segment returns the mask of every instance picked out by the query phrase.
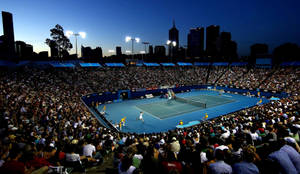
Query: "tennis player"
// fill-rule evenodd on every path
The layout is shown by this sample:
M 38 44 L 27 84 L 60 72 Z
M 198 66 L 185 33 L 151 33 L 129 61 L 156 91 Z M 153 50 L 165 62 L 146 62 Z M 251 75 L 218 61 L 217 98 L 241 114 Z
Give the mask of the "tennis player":
M 143 114 L 144 114 L 141 110 L 138 120 L 141 120 L 144 124 Z

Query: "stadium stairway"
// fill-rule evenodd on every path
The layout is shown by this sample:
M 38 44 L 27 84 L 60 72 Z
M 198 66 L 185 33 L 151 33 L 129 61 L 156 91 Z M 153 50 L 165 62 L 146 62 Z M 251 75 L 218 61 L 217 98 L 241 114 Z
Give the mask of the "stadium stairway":
M 214 85 L 220 80 L 227 71 L 229 71 L 229 66 L 228 66 L 226 71 L 225 71 L 220 75 L 219 76 L 215 81 L 216 82 L 213 82 Z
M 261 84 L 260 82 L 256 88 L 258 88 L 263 84 L 270 78 L 274 75 L 273 74 L 277 71 L 277 68 L 274 68 L 271 73 L 267 75 L 263 81 L 261 81 Z
M 207 73 L 206 78 L 204 84 L 207 84 L 208 83 L 209 75 L 210 77 L 210 72 L 213 66 L 212 65 L 209 65 L 208 69 L 207 67 Z

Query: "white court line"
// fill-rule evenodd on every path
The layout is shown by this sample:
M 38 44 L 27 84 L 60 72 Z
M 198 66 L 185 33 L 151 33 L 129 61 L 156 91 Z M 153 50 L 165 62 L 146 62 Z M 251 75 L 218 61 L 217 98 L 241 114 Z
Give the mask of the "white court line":
M 138 109 L 137 110 L 141 111 L 159 120 L 163 120 L 162 119 L 148 112 L 143 110 L 143 109 L 140 108 L 135 105 L 134 107 Z

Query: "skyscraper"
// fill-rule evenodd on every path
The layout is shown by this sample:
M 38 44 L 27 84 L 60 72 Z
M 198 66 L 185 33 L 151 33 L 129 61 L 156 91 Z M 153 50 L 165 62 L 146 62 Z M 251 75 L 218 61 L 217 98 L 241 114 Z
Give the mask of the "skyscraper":
M 190 29 L 190 33 L 188 35 L 188 55 L 191 57 L 199 57 L 203 55 L 204 49 L 204 28 L 202 27 L 196 27 L 198 28 L 194 28 Z
M 149 55 L 153 55 L 153 46 L 151 45 L 149 45 Z
M 15 48 L 14 33 L 13 22 L 13 18 L 11 13 L 2 11 L 3 30 L 3 31 L 5 39 L 5 43 L 3 44 L 7 45 L 7 51 L 6 55 L 11 58 L 15 56 Z
M 208 26 L 206 30 L 206 52 L 207 56 L 213 56 L 213 57 L 217 55 L 218 50 L 217 49 L 217 43 L 219 35 L 220 27 L 215 25 L 210 25 L 212 26 Z
M 158 57 L 165 57 L 166 53 L 166 50 L 164 46 L 155 46 L 154 51 L 155 49 L 155 56 Z
M 122 51 L 120 46 L 117 46 L 116 49 L 116 56 L 118 57 L 122 56 Z
M 176 42 L 176 46 L 175 47 L 171 46 L 169 46 L 169 57 L 171 54 L 170 54 L 171 52 L 172 51 L 172 55 L 176 55 L 177 51 L 178 51 L 179 43 L 179 32 L 176 27 L 175 25 L 175 21 L 173 21 L 173 26 L 169 31 L 169 40 L 172 42 L 176 41 L 174 42 Z
M 219 55 L 222 57 L 224 57 L 228 58 L 230 55 L 231 38 L 231 33 L 229 32 L 221 32 L 219 39 L 218 48 Z
M 26 48 L 26 43 L 22 41 L 17 41 L 15 42 L 16 48 L 16 52 L 17 56 L 21 58 L 24 57 L 24 53 Z

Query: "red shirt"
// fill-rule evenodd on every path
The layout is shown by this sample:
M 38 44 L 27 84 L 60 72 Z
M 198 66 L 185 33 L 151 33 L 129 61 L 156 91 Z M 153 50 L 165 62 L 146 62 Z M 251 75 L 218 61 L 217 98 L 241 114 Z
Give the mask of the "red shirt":
M 25 174 L 25 166 L 22 162 L 14 161 L 13 160 L 11 161 L 5 162 L 3 166 L 0 169 L 0 173 L 7 174 Z
M 175 161 L 169 162 L 163 161 L 162 164 L 164 167 L 164 168 L 168 173 L 173 170 L 177 170 L 180 174 L 182 171 L 182 167 L 181 163 Z

